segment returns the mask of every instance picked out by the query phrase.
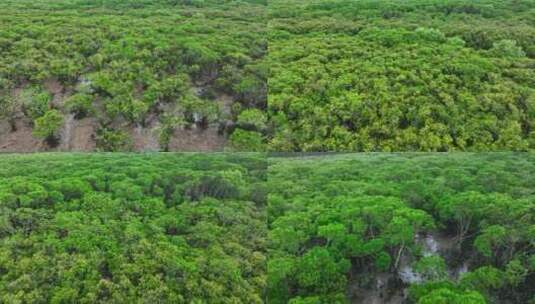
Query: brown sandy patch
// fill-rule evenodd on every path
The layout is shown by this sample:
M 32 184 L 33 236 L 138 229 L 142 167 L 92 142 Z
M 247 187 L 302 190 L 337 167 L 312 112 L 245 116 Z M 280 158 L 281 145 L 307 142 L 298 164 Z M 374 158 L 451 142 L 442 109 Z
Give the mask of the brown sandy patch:
M 169 145 L 169 151 L 177 151 L 192 152 L 223 151 L 226 143 L 225 137 L 218 134 L 218 131 L 216 127 L 210 127 L 209 129 L 203 130 L 195 128 L 188 130 L 182 129 L 176 130 L 171 139 Z
M 45 151 L 49 148 L 43 141 L 32 136 L 32 129 L 28 122 L 24 119 L 17 119 L 15 124 L 16 126 L 16 131 L 12 132 L 9 123 L 4 120 L 0 122 L 0 152 L 19 153 L 30 152 Z
M 61 134 L 59 150 L 64 151 L 88 152 L 96 150 L 95 135 L 97 124 L 96 120 L 94 118 L 88 117 L 78 120 L 74 119 L 74 114 L 70 114 L 65 118 L 65 122 Z
M 159 151 L 160 149 L 159 141 L 158 140 L 157 125 L 153 126 L 155 127 L 149 128 L 144 128 L 140 126 L 135 127 L 130 129 L 129 133 L 133 143 L 133 149 L 136 151 Z

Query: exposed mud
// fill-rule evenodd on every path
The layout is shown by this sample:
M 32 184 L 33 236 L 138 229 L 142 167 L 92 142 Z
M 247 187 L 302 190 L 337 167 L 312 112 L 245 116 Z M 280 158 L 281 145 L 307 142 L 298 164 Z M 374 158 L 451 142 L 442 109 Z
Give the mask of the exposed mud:
M 53 98 L 51 102 L 51 105 L 56 108 L 62 108 L 65 100 L 67 100 L 65 99 L 71 95 L 71 94 L 70 90 L 66 90 L 66 89 L 58 80 L 54 79 L 48 79 L 43 83 L 43 87 L 51 94 Z
M 399 288 L 399 282 L 392 273 L 377 273 L 370 283 L 363 286 L 356 282 L 350 282 L 348 292 L 348 296 L 351 302 L 357 304 L 403 304 L 406 297 L 404 289 Z M 354 274 L 358 276 L 358 272 Z
M 88 152 L 96 150 L 96 133 L 102 122 L 94 117 L 86 117 L 82 119 L 76 119 L 75 115 L 70 113 L 64 113 L 64 124 L 59 133 L 59 144 L 55 147 L 50 147 L 42 140 L 32 136 L 32 125 L 30 120 L 21 113 L 17 113 L 15 120 L 16 131 L 12 130 L 7 120 L 0 120 L 0 152 L 27 152 L 50 151 L 73 151 Z M 218 124 L 215 123 L 204 129 L 195 124 L 190 129 L 182 128 L 176 130 L 172 136 L 168 147 L 170 151 L 223 151 L 227 140 L 225 135 L 220 133 Z M 134 151 L 160 151 L 159 134 L 160 124 L 158 114 L 153 112 L 144 125 L 132 125 L 119 116 L 112 121 L 105 122 L 107 126 L 117 130 L 122 130 L 128 133 L 132 141 Z M 71 95 L 74 88 L 65 87 L 60 81 L 51 78 L 43 82 L 43 88 L 52 95 L 51 107 L 64 111 L 64 102 Z M 213 101 L 219 104 L 222 119 L 230 120 L 232 105 L 234 101 L 233 97 L 225 94 L 215 94 Z M 94 104 L 97 118 L 101 116 L 104 111 L 102 103 L 97 99 Z M 201 95 L 205 93 L 206 87 L 201 85 L 192 88 L 194 94 Z M 158 113 L 174 113 L 174 107 L 159 109 Z M 11 92 L 17 98 L 25 88 L 21 86 Z M 91 85 L 89 81 L 81 78 L 78 84 L 79 87 Z
M 180 129 L 175 131 L 170 141 L 169 146 L 169 151 L 184 151 L 191 152 L 198 151 L 202 152 L 213 151 L 223 151 L 227 140 L 222 136 L 218 134 L 218 129 L 215 127 L 211 127 L 205 130 L 197 128 L 193 128 L 189 130 L 185 129 Z
M 79 120 L 74 119 L 73 113 L 66 116 L 64 126 L 60 134 L 60 145 L 57 150 L 66 151 L 74 151 L 79 152 L 90 151 L 94 151 L 96 147 L 95 142 L 95 134 L 97 127 L 97 121 L 93 118 L 86 118 Z
M 44 81 L 43 86 L 47 91 L 54 95 L 63 93 L 64 88 L 63 86 L 57 79 L 51 78 Z
M 30 152 L 46 151 L 49 147 L 41 140 L 32 136 L 32 128 L 28 120 L 22 119 L 15 119 L 16 131 L 12 132 L 10 124 L 6 121 L 0 121 L 0 152 L 8 152 L 12 153 L 19 152 L 21 153 Z
M 231 113 L 232 105 L 234 102 L 234 100 L 232 96 L 224 94 L 222 94 L 216 99 L 218 102 L 223 115 L 229 117 L 230 117 Z
M 74 126 L 75 115 L 71 113 L 71 114 L 66 115 L 64 118 L 64 125 L 61 132 L 60 133 L 60 143 L 59 147 L 63 150 L 67 150 L 72 137 L 72 130 Z
M 150 128 L 144 128 L 140 126 L 137 126 L 131 129 L 129 133 L 133 142 L 133 148 L 135 151 L 152 152 L 160 151 L 160 145 L 158 139 L 158 124 L 156 124 Z
M 10 124 L 6 121 L 0 121 L 0 152 L 15 152 L 68 151 L 86 152 L 95 151 L 96 147 L 95 135 L 98 128 L 98 122 L 93 118 L 85 118 L 80 120 L 74 119 L 74 115 L 70 114 L 65 117 L 64 125 L 60 133 L 60 141 L 58 146 L 54 148 L 49 147 L 43 140 L 36 138 L 32 135 L 32 128 L 28 119 L 16 119 L 16 131 L 12 132 Z M 226 143 L 226 138 L 218 133 L 217 127 L 210 127 L 204 130 L 199 128 L 185 129 L 180 129 L 176 130 L 169 144 L 169 151 L 199 152 L 218 151 L 223 151 Z M 147 129 L 140 126 L 126 128 L 132 140 L 134 151 L 160 151 L 160 147 L 158 139 L 158 126 L 157 124 Z

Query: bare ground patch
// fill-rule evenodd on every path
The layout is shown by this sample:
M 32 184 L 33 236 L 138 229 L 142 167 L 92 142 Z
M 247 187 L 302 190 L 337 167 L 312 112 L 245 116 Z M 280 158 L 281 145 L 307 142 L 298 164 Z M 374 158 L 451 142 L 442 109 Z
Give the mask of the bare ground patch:
M 64 104 L 64 102 L 71 94 L 70 90 L 67 90 L 58 80 L 54 79 L 48 79 L 43 83 L 43 87 L 51 94 L 53 98 L 51 102 L 52 105 L 57 108 L 62 108 Z
M 226 143 L 225 137 L 219 134 L 216 127 L 211 127 L 204 130 L 196 128 L 188 130 L 184 129 L 176 130 L 173 135 L 168 146 L 170 151 L 178 151 L 193 152 L 197 151 L 201 152 L 216 151 L 223 151 Z
M 160 145 L 158 139 L 157 125 L 154 126 L 149 128 L 144 128 L 140 126 L 136 126 L 129 131 L 130 136 L 133 142 L 133 149 L 136 151 L 160 151 Z
M 88 117 L 81 119 L 76 119 L 74 115 L 69 113 L 64 114 L 64 124 L 59 134 L 59 144 L 56 148 L 48 146 L 43 140 L 33 137 L 31 123 L 21 112 L 20 117 L 16 117 L 16 131 L 13 132 L 7 120 L 0 121 L 0 152 L 28 152 L 51 151 L 71 151 L 88 152 L 96 150 L 96 132 L 99 127 L 98 119 L 94 117 Z M 195 127 L 188 129 L 177 129 L 170 138 L 169 151 L 201 152 L 216 151 L 223 151 L 227 141 L 226 137 L 218 132 L 218 126 L 214 123 L 206 129 Z M 155 115 L 148 119 L 147 125 L 143 126 L 129 124 L 120 118 L 116 118 L 110 125 L 113 129 L 123 130 L 127 132 L 132 141 L 134 151 L 161 151 L 158 132 L 160 125 L 159 118 Z M 64 108 L 64 100 L 69 97 L 71 89 L 65 88 L 58 80 L 48 79 L 43 83 L 43 87 L 53 96 L 52 106 L 59 109 Z M 224 117 L 228 119 L 231 114 L 231 107 L 234 101 L 232 96 L 224 94 L 219 94 L 213 101 L 218 103 Z M 24 86 L 15 89 L 12 93 L 17 99 L 23 90 Z M 97 111 L 101 112 L 100 103 L 96 102 Z M 167 108 L 162 112 L 172 112 L 173 108 Z M 203 88 L 197 87 L 195 93 L 199 93 Z
M 10 124 L 6 120 L 0 121 L 0 152 L 22 153 L 27 152 L 54 151 L 71 151 L 86 152 L 95 151 L 96 147 L 95 135 L 98 128 L 98 123 L 95 118 L 90 117 L 79 120 L 74 119 L 69 115 L 65 117 L 64 126 L 60 133 L 60 143 L 58 147 L 54 148 L 49 147 L 43 140 L 36 138 L 32 135 L 32 127 L 26 119 L 16 119 L 16 131 L 12 132 Z M 196 152 L 223 151 L 227 141 L 225 136 L 219 134 L 216 126 L 204 130 L 197 128 L 176 130 L 170 140 L 169 147 L 170 151 Z M 151 127 L 143 128 L 138 126 L 128 128 L 127 131 L 132 139 L 134 151 L 160 151 L 160 147 L 158 139 L 157 124 Z
M 66 151 L 72 151 L 85 152 L 94 151 L 96 147 L 95 138 L 95 134 L 97 127 L 97 123 L 94 118 L 88 117 L 78 120 L 74 119 L 73 113 L 66 116 L 64 126 L 60 135 L 61 136 L 59 150 Z
M 220 105 L 223 115 L 225 115 L 228 117 L 230 117 L 231 113 L 232 105 L 234 102 L 234 100 L 232 96 L 226 94 L 222 94 L 216 98 L 217 101 Z
M 0 152 L 8 152 L 13 153 L 18 152 L 22 153 L 29 152 L 46 151 L 49 147 L 41 140 L 32 136 L 32 128 L 25 119 L 17 119 L 15 124 L 16 126 L 16 131 L 12 132 L 10 124 L 6 121 L 0 121 Z

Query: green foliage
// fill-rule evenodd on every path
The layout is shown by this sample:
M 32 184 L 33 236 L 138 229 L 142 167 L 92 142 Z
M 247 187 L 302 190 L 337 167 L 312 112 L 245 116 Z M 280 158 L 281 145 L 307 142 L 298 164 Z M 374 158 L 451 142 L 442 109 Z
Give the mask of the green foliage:
M 107 128 L 103 128 L 98 130 L 96 140 L 97 149 L 100 151 L 116 152 L 123 151 L 128 151 L 132 149 L 132 141 L 130 137 L 126 132 L 119 130 L 115 130 Z
M 497 225 L 493 225 L 495 226 L 486 227 L 482 232 L 476 239 L 474 242 L 474 246 L 476 247 L 479 252 L 488 257 L 492 257 L 495 247 L 503 245 L 508 233 L 504 227 Z
M 512 260 L 507 264 L 505 272 L 508 283 L 512 286 L 517 286 L 523 282 L 526 278 L 529 273 L 529 270 L 518 260 Z
M 230 145 L 232 150 L 239 151 L 259 152 L 264 150 L 263 138 L 261 133 L 254 131 L 249 131 L 241 129 L 236 129 L 230 137 Z
M 58 110 L 52 109 L 54 110 L 49 110 L 42 116 L 36 119 L 34 123 L 35 125 L 33 132 L 33 135 L 37 137 L 49 140 L 57 139 L 59 130 L 60 130 L 63 124 L 64 119 L 62 114 Z
M 190 154 L 51 154 L 3 155 L 0 159 L 0 303 L 194 303 L 262 303 L 266 277 L 265 237 L 266 233 L 264 206 L 252 202 L 251 187 L 265 182 L 266 160 L 262 154 L 216 154 L 212 155 Z M 189 181 L 222 176 L 240 188 L 240 196 L 205 195 L 193 201 L 187 197 Z
M 476 292 L 462 292 L 460 293 L 452 290 L 446 289 L 438 289 L 433 291 L 429 294 L 421 298 L 417 303 L 420 304 L 485 304 L 487 303 L 483 297 Z
M 386 271 L 387 270 L 390 268 L 392 261 L 392 260 L 391 256 L 387 253 L 383 251 L 384 252 L 379 253 L 379 254 L 376 258 L 375 263 L 375 267 L 376 265 L 377 269 Z
M 533 174 L 535 159 L 532 154 L 499 153 L 455 154 L 361 154 L 281 156 L 270 159 L 268 182 L 269 191 L 268 200 L 268 283 L 267 295 L 271 303 L 368 303 L 378 298 L 397 297 L 408 292 L 411 303 L 504 303 L 528 303 L 534 291 L 533 253 L 534 247 L 532 229 L 535 222 L 532 213 L 535 195 Z M 406 272 L 412 273 L 413 281 L 406 280 Z
M 72 96 L 65 102 L 65 106 L 68 111 L 75 114 L 77 118 L 81 118 L 92 115 L 95 111 L 93 107 L 93 97 L 88 94 L 79 93 Z
M 204 101 L 198 98 L 192 96 L 181 101 L 181 106 L 184 110 L 184 119 L 187 123 L 192 124 L 196 124 L 203 128 L 207 128 L 210 123 L 217 122 L 220 113 L 218 105 L 212 102 L 208 101 Z
M 37 88 L 29 88 L 22 91 L 19 97 L 21 101 L 22 109 L 26 116 L 34 120 L 44 115 L 49 108 L 49 102 L 51 101 L 51 97 L 49 93 L 43 91 Z
M 443 258 L 439 256 L 426 256 L 428 257 L 423 257 L 416 263 L 414 267 L 415 271 L 419 273 L 425 281 L 441 281 L 447 279 L 446 264 Z
M 132 130 L 138 126 L 152 127 L 165 123 L 166 115 L 180 117 L 191 126 L 198 123 L 203 129 L 212 128 L 217 132 L 218 125 L 229 120 L 234 124 L 238 118 L 234 115 L 220 116 L 221 105 L 242 104 L 248 108 L 264 110 L 266 106 L 266 70 L 262 63 L 267 48 L 266 37 L 266 1 L 166 0 L 148 0 L 136 1 L 104 0 L 96 1 L 74 0 L 8 1 L 0 2 L 0 22 L 5 30 L 0 34 L 0 114 L 2 120 L 9 118 L 24 122 L 24 118 L 12 111 L 4 110 L 3 101 L 12 98 L 19 102 L 25 115 L 33 121 L 53 107 L 65 113 L 74 113 L 78 119 L 87 116 L 96 118 L 100 125 L 95 128 L 121 125 Z M 234 129 L 226 128 L 219 135 L 226 138 Z M 199 136 L 209 136 L 215 131 L 210 129 L 210 135 L 199 132 Z M 169 136 L 169 132 L 164 132 L 164 137 Z M 163 138 L 164 149 L 167 140 Z
M 491 51 L 494 55 L 502 57 L 509 57 L 516 58 L 523 57 L 526 55 L 525 54 L 521 47 L 517 46 L 517 45 L 516 41 L 512 40 L 501 40 L 495 43 L 494 43 L 492 48 Z
M 273 126 L 269 139 L 269 150 L 274 151 L 510 151 L 534 150 L 533 133 L 535 117 L 526 107 L 526 102 L 535 92 L 534 60 L 535 30 L 532 17 L 535 12 L 534 1 L 460 0 L 359 1 L 339 0 L 275 0 L 270 2 L 268 116 Z
M 218 176 L 202 176 L 199 180 L 194 182 L 189 186 L 187 186 L 184 195 L 193 200 L 200 200 L 204 197 L 212 197 L 220 199 L 229 198 L 239 198 L 239 189 L 229 181 L 222 177 Z
M 495 288 L 500 288 L 505 283 L 503 279 L 503 272 L 491 266 L 485 266 L 478 269 L 463 276 L 462 279 L 461 284 L 475 290 L 484 291 Z
M 316 247 L 305 254 L 299 261 L 297 265 L 297 281 L 302 288 L 315 291 L 319 293 L 329 294 L 333 291 L 337 291 L 344 287 L 346 283 L 346 278 L 342 274 L 348 270 L 349 264 L 346 260 L 336 261 L 330 254 L 328 250 L 320 247 Z
M 267 120 L 266 116 L 265 115 L 262 111 L 252 108 L 254 109 L 247 109 L 241 112 L 238 117 L 237 122 L 240 126 L 246 127 L 250 126 L 260 131 L 266 128 Z
M 0 96 L 0 119 L 4 119 L 8 121 L 11 126 L 12 130 L 17 128 L 16 127 L 16 120 L 15 116 L 17 111 L 18 105 L 14 97 L 7 95 Z
M 136 301 L 141 298 L 157 302 L 232 302 L 262 303 L 267 298 L 272 303 L 350 303 L 368 300 L 362 296 L 375 292 L 384 296 L 407 293 L 413 303 L 500 303 L 507 300 L 513 303 L 528 303 L 533 293 L 533 216 L 534 181 L 531 177 L 535 162 L 531 154 L 373 154 L 271 158 L 268 172 L 265 154 L 111 154 L 75 155 L 65 154 L 5 155 L 0 162 L 0 301 L 31 301 L 36 293 L 43 302 L 85 302 Z M 409 269 L 417 280 L 407 282 L 403 275 Z M 430 235 L 439 245 L 429 247 Z
M 178 116 L 170 115 L 165 115 L 165 113 L 162 117 L 161 126 L 159 130 L 159 136 L 158 138 L 160 146 L 162 150 L 167 152 L 169 149 L 169 144 L 173 134 L 176 129 L 182 127 L 186 124 L 183 118 Z

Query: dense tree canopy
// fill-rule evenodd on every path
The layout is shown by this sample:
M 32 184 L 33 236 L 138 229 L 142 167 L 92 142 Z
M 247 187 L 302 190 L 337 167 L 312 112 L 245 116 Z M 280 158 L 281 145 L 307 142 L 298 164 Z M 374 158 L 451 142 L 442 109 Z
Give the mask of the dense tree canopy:
M 268 108 L 271 125 L 270 149 L 276 151 L 450 151 L 529 150 L 535 147 L 535 1 L 463 0 L 356 1 L 340 0 L 273 0 L 269 7 L 269 60 L 270 66 Z
M 294 157 L 276 155 L 268 160 L 264 154 L 57 154 L 3 155 L 0 159 L 0 303 L 294 303 L 426 303 L 521 304 L 533 302 L 535 275 L 535 177 L 535 155 L 518 153 L 458 154 L 366 154 Z
M 535 302 L 535 213 L 535 156 L 530 154 L 365 154 L 279 158 L 271 159 L 268 171 L 269 198 L 268 203 L 268 303 L 378 303 L 459 304 L 508 303 L 522 304 Z
M 265 199 L 266 157 L 257 154 L 235 155 L 160 154 L 138 155 L 116 154 L 35 155 L 0 156 L 0 303 L 262 303 L 266 279 L 265 271 L 266 263 L 265 248 L 266 234 Z

